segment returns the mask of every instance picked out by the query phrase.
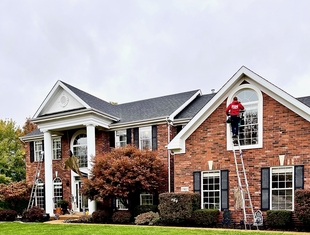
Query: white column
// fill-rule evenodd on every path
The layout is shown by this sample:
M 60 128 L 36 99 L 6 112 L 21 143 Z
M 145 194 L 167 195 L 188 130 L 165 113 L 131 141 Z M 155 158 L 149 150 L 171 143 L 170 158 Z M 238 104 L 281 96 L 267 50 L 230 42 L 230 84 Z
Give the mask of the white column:
M 52 168 L 52 136 L 50 132 L 45 130 L 44 135 L 44 154 L 45 184 L 45 201 L 46 213 L 49 213 L 51 217 L 52 216 L 54 215 L 53 208 L 53 187 Z
M 95 136 L 95 125 L 91 124 L 87 124 L 87 153 L 88 167 L 89 174 L 92 168 L 92 160 L 95 155 L 96 151 Z M 96 204 L 95 200 L 91 201 L 92 200 L 88 200 L 89 215 L 90 214 L 92 214 L 96 209 Z M 90 173 L 89 175 L 88 173 L 88 177 L 90 177 Z

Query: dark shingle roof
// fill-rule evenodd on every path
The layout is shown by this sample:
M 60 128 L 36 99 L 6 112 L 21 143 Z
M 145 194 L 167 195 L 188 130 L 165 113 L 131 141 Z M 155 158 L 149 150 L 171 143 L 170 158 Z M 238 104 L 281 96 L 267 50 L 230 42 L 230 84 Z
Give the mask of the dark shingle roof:
M 191 104 L 184 109 L 181 113 L 176 116 L 176 119 L 191 118 L 193 118 L 208 102 L 212 99 L 215 94 L 216 93 L 211 93 L 213 94 L 208 94 L 197 97 Z
M 118 112 L 118 116 L 120 119 L 119 123 L 123 123 L 135 121 L 139 121 L 157 118 L 166 117 L 170 115 L 175 111 L 200 90 L 198 90 L 181 93 L 165 96 L 149 99 L 133 102 L 121 104 L 115 106 Z
M 111 104 L 110 103 L 96 97 L 79 89 L 68 84 L 64 82 L 61 82 L 65 85 L 80 98 L 92 108 L 100 111 L 106 114 L 114 116 L 117 116 L 117 114 L 115 111 L 115 106 Z
M 306 96 L 306 97 L 295 98 L 298 100 L 309 107 L 310 107 L 310 96 Z
M 195 94 L 200 90 L 195 90 L 176 94 L 159 97 L 132 102 L 115 105 L 110 104 L 110 103 L 100 99 L 83 91 L 64 82 L 61 82 L 65 85 L 80 98 L 92 108 L 100 111 L 106 114 L 111 115 L 120 119 L 119 123 L 124 123 L 129 122 L 140 121 L 157 118 L 166 117 L 170 115 L 175 111 L 187 101 Z

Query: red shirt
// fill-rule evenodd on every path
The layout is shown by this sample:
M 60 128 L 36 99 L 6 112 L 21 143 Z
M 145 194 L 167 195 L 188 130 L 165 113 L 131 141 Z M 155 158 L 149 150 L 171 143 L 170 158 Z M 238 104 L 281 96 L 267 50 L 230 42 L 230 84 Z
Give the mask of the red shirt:
M 229 104 L 229 105 L 226 109 L 226 114 L 230 113 L 231 116 L 235 116 L 239 115 L 240 110 L 243 110 L 244 108 L 244 106 L 238 101 L 233 101 L 233 102 Z

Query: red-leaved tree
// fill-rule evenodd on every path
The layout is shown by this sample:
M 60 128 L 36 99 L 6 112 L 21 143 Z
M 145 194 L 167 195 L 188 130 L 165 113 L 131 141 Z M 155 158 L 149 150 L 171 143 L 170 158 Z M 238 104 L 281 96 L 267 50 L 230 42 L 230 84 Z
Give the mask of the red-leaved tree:
M 82 189 L 82 193 L 92 200 L 97 199 L 104 201 L 114 198 L 118 198 L 128 208 L 130 209 L 127 199 L 133 207 L 134 197 L 138 195 L 140 192 L 155 193 L 160 193 L 161 189 L 166 185 L 167 175 L 167 170 L 164 165 L 163 161 L 159 157 L 157 151 L 148 151 L 141 150 L 131 145 L 127 145 L 126 147 L 113 149 L 111 152 L 95 156 L 93 162 L 93 167 L 91 173 L 91 177 L 88 179 L 84 179 L 84 184 Z

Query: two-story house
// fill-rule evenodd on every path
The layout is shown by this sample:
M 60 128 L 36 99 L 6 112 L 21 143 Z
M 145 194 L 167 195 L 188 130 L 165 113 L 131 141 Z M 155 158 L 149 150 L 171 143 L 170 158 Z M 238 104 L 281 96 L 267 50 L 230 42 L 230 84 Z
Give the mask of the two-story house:
M 142 149 L 157 149 L 169 172 L 166 185 L 163 185 L 162 192 L 181 192 L 187 191 L 201 193 L 201 208 L 216 208 L 220 210 L 229 209 L 237 220 L 242 217 L 240 209 L 234 208 L 235 204 L 234 189 L 238 187 L 233 151 L 234 146 L 231 140 L 230 126 L 226 122 L 225 108 L 236 95 L 245 107 L 239 135 L 249 187 L 254 209 L 265 211 L 271 209 L 275 210 L 279 209 L 294 210 L 294 189 L 309 187 L 309 173 L 310 97 L 295 98 L 245 67 L 241 67 L 223 86 L 218 92 L 204 95 L 198 90 L 191 91 L 128 103 L 113 105 L 61 81 L 57 81 L 31 120 L 38 125 L 39 129 L 23 137 L 27 153 L 26 162 L 27 172 L 26 177 L 28 182 L 32 184 L 36 168 L 43 155 L 42 169 L 37 181 L 39 185 L 36 195 L 36 204 L 45 209 L 47 213 L 54 214 L 55 202 L 63 199 L 72 200 L 74 210 L 79 211 L 87 209 L 92 213 L 96 208 L 95 202 L 89 200 L 79 193 L 81 182 L 80 176 L 73 172 L 64 169 L 64 162 L 69 156 L 69 149 L 79 160 L 80 171 L 87 175 L 91 169 L 90 159 L 98 153 L 109 151 L 113 148 L 132 143 Z M 141 195 L 141 205 L 145 202 L 152 203 L 152 195 L 146 194 Z

